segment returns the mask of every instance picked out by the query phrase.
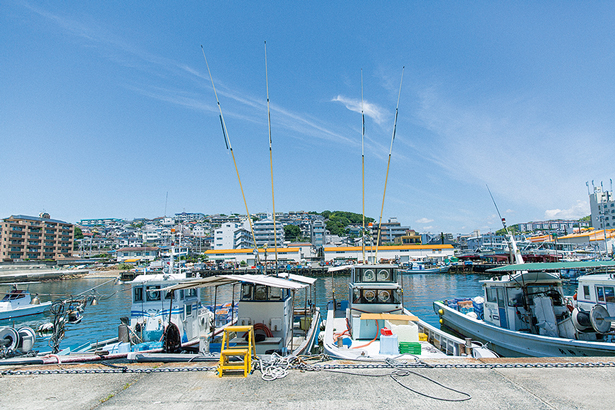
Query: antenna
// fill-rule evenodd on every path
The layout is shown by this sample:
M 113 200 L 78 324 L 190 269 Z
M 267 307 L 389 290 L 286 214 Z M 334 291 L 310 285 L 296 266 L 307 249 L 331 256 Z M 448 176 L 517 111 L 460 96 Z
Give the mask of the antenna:
M 524 261 L 519 250 L 518 250 L 514 236 L 508 229 L 506 225 L 505 218 L 502 217 L 494 198 L 487 184 L 486 186 L 488 190 L 497 212 L 500 218 L 505 231 L 509 237 L 508 239 L 510 244 L 510 250 L 515 263 L 523 265 Z
M 589 184 L 588 180 L 587 182 L 586 180 L 586 186 L 588 191 L 588 195 L 590 195 Z
M 275 207 L 274 186 L 273 171 L 272 148 L 271 127 L 270 106 L 270 102 L 268 88 L 268 79 L 267 62 L 266 41 L 264 42 L 265 52 L 265 66 L 266 82 L 267 104 L 268 125 L 269 137 L 270 170 L 271 174 L 272 193 L 273 213 L 274 240 L 275 258 L 275 272 L 277 277 L 278 271 L 278 261 L 277 240 L 276 217 Z
M 166 219 L 167 214 L 167 210 L 168 198 L 168 190 L 166 193 L 165 206 L 164 216 Z
M 366 262 L 365 257 L 365 240 L 366 236 L 365 231 L 365 178 L 364 155 L 364 148 L 365 126 L 364 108 L 363 91 L 363 79 L 362 68 L 361 70 L 361 106 L 362 128 L 361 146 L 362 150 L 362 252 L 363 264 L 367 263 Z
M 219 115 L 220 120 L 223 134 L 227 148 L 231 153 L 238 180 L 244 203 L 251 231 L 253 242 L 256 251 L 256 241 L 251 216 L 249 212 L 244 192 L 239 174 L 238 169 L 235 158 L 230 139 L 225 123 L 222 112 L 221 106 L 218 98 L 213 79 L 207 60 L 205 55 L 203 46 L 201 45 L 203 56 L 205 60 L 208 71 L 219 110 L 220 114 Z M 258 251 L 254 253 L 258 261 Z
M 404 72 L 405 66 L 402 66 L 402 73 L 400 82 L 400 86 L 398 96 L 397 104 L 395 112 L 394 124 L 388 160 L 383 197 L 380 216 L 379 220 L 377 240 L 376 244 L 375 259 L 377 264 L 377 257 L 381 231 L 381 225 L 383 213 L 384 203 L 385 198 L 388 179 L 388 176 L 390 165 L 392 149 L 396 133 L 396 128 L 398 116 L 398 110 L 400 98 Z

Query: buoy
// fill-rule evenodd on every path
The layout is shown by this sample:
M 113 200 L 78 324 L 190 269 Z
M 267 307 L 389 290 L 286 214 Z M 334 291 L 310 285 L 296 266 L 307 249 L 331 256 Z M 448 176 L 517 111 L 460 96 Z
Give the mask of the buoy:
M 443 309 L 439 309 L 438 312 L 439 315 L 443 315 L 444 313 Z
M 443 319 L 439 319 L 439 323 L 442 324 L 443 324 Z

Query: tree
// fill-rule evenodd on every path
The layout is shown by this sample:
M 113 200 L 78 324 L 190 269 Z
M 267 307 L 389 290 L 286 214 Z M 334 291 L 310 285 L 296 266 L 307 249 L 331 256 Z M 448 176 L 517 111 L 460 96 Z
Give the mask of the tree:
M 84 236 L 80 227 L 76 226 L 75 225 L 74 238 L 75 240 L 82 239 L 83 239 Z
M 301 234 L 301 230 L 298 226 L 290 224 L 284 226 L 284 231 L 285 239 L 291 241 L 297 241 L 299 238 Z

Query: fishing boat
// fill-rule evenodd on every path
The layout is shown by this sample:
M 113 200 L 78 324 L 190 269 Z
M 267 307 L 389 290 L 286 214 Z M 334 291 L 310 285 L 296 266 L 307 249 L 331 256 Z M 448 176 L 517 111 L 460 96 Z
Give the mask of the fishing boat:
M 495 351 L 504 356 L 518 357 L 523 356 L 545 357 L 554 356 L 615 356 L 615 336 L 611 330 L 611 322 L 615 320 L 601 304 L 574 306 L 570 298 L 565 297 L 559 272 L 562 268 L 563 263 L 522 263 L 490 269 L 488 273 L 504 275 L 483 281 L 483 296 L 472 298 L 458 298 L 433 302 L 433 309 L 439 316 L 441 325 L 464 336 L 487 343 Z M 615 262 L 583 262 L 586 268 L 609 265 L 614 266 Z
M 286 273 L 278 277 L 258 274 L 232 275 L 222 275 L 192 280 L 167 288 L 169 290 L 187 290 L 213 286 L 230 285 L 241 285 L 240 298 L 238 302 L 237 326 L 253 326 L 255 335 L 255 355 L 260 356 L 276 353 L 282 355 L 300 355 L 310 353 L 320 329 L 320 309 L 312 303 L 313 285 L 317 279 Z M 233 345 L 240 346 L 249 344 L 245 335 L 238 334 L 229 342 Z M 303 306 L 295 293 L 299 291 L 303 292 Z
M 336 270 L 350 268 L 350 279 L 348 300 L 333 300 L 329 302 L 323 343 L 325 352 L 329 355 L 340 359 L 366 361 L 382 361 L 388 358 L 441 358 L 449 356 L 476 357 L 496 357 L 494 353 L 479 344 L 450 335 L 413 315 L 402 303 L 402 288 L 398 281 L 398 269 L 396 265 L 355 265 L 347 267 L 330 268 Z
M 439 264 L 435 265 L 429 265 L 424 263 L 418 262 L 412 262 L 408 269 L 401 270 L 402 273 L 409 274 L 420 274 L 443 273 L 447 273 L 450 269 L 450 265 Z
M 37 296 L 33 298 L 28 289 L 17 289 L 18 284 L 14 283 L 10 284 L 4 284 L 13 287 L 7 292 L 6 292 L 0 301 L 0 320 L 5 320 L 20 317 L 39 314 L 43 313 L 51 307 L 51 301 L 41 303 Z
M 209 340 L 221 333 L 223 328 L 236 322 L 237 316 L 236 307 L 231 303 L 219 306 L 215 300 L 213 306 L 204 306 L 201 302 L 200 289 L 192 289 L 173 291 L 168 288 L 186 281 L 186 276 L 178 274 L 154 274 L 137 276 L 131 283 L 132 303 L 130 317 L 121 317 L 118 329 L 118 338 L 83 345 L 64 352 L 66 354 L 93 353 L 111 355 L 125 355 L 130 352 L 155 351 L 179 352 L 183 349 L 197 350 L 197 346 L 205 339 Z
M 595 305 L 599 305 L 605 308 L 608 312 L 610 316 L 615 316 L 615 273 L 612 268 L 610 271 L 606 272 L 586 274 L 577 278 L 578 286 L 576 294 L 574 296 L 574 305 L 582 310 L 588 311 L 592 309 Z M 603 270 L 606 266 L 602 263 L 610 263 L 606 261 L 598 262 Z

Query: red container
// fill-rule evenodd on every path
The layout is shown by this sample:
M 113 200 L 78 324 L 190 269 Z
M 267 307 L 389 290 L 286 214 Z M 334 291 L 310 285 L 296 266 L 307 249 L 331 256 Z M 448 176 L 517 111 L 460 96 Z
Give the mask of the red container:
M 381 335 L 386 336 L 392 336 L 392 331 L 386 327 L 381 329 Z

